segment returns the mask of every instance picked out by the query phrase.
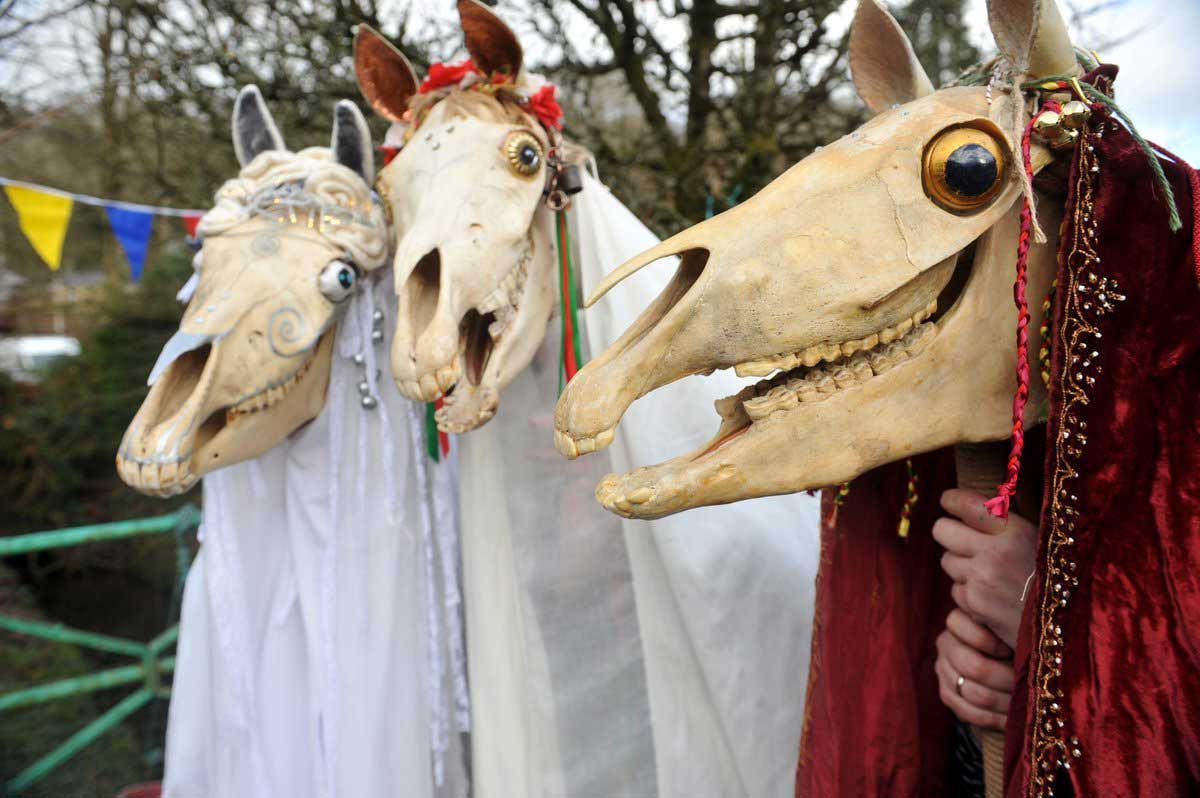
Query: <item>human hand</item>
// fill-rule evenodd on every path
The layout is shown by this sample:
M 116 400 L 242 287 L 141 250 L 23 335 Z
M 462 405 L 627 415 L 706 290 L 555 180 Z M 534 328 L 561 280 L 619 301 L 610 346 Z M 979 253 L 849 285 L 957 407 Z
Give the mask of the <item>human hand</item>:
M 1018 515 L 1010 513 L 1007 519 L 995 518 L 984 506 L 985 498 L 972 491 L 953 489 L 942 494 L 941 505 L 953 518 L 940 518 L 933 526 L 932 535 L 946 550 L 942 558 L 942 569 L 955 581 L 951 591 L 955 602 L 971 619 L 986 626 L 1010 648 L 1015 648 L 1027 581 L 1034 570 L 1036 557 L 1036 527 Z
M 947 627 L 937 639 L 938 656 L 935 665 L 941 700 L 962 721 L 980 727 L 1000 730 L 1004 729 L 1015 681 L 1014 670 L 1010 662 L 1012 651 L 985 627 L 974 621 L 957 607 L 947 617 Z

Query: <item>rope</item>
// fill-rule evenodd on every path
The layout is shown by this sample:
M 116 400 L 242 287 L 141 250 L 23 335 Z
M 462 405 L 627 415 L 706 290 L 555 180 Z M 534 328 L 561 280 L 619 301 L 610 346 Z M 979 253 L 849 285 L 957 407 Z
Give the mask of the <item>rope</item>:
M 1032 206 L 1027 196 L 1022 203 L 1014 289 L 1014 299 L 1018 311 L 1017 332 L 1017 388 L 1013 401 L 1013 413 L 1012 442 L 1007 464 L 1006 481 L 997 488 L 997 496 L 990 500 L 985 505 L 993 516 L 1004 518 L 1008 515 L 1011 498 L 1015 494 L 1024 444 L 1024 411 L 1028 400 L 1030 376 L 1028 345 L 1028 329 L 1030 318 L 1026 293 L 1028 255 L 1032 228 Z M 1021 139 L 1021 153 L 1026 177 L 1031 181 L 1033 174 L 1030 141 L 1034 124 L 1043 112 L 1061 110 L 1057 102 L 1049 101 L 1028 121 Z
M 897 533 L 901 539 L 907 539 L 909 535 L 912 511 L 919 498 L 918 487 L 918 475 L 913 465 L 913 461 L 910 457 L 906 462 L 906 466 L 908 479 L 906 487 L 906 495 L 901 510 Z

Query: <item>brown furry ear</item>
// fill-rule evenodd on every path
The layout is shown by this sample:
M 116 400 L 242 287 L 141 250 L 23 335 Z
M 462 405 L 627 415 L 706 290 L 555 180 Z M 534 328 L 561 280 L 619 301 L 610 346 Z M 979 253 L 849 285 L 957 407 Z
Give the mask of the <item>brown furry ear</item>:
M 872 112 L 879 113 L 894 105 L 906 103 L 933 92 L 932 83 L 919 63 L 907 37 L 894 18 L 875 0 L 860 0 L 852 25 L 850 35 L 849 56 L 852 78 L 859 95 Z
M 489 75 L 495 72 L 507 73 L 515 80 L 521 69 L 523 58 L 523 51 L 513 31 L 492 11 L 476 0 L 458 0 L 457 7 L 468 50 L 475 65 L 484 73 Z
M 357 27 L 354 42 L 354 63 L 357 81 L 361 92 L 373 109 L 381 116 L 393 122 L 399 122 L 407 109 L 410 98 L 417 92 L 418 86 L 417 76 L 411 65 L 402 53 L 378 32 L 364 24 Z

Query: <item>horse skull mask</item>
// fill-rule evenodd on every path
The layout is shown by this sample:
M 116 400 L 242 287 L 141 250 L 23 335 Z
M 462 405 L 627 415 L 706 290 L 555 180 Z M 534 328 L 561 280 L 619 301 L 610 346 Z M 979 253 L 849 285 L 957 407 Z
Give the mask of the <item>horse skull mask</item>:
M 699 451 L 621 476 L 610 475 L 596 490 L 601 503 L 618 514 L 652 519 L 688 508 L 838 484 L 882 464 L 954 443 L 1006 439 L 1011 426 L 1015 319 L 1012 295 L 1022 164 L 1014 155 L 1010 93 L 963 86 L 934 92 L 897 23 L 873 0 L 862 0 L 852 30 L 851 59 L 855 82 L 876 117 L 857 131 L 807 157 L 742 205 L 685 231 L 618 268 L 595 293 L 596 298 L 636 269 L 669 255 L 683 254 L 679 269 L 667 288 L 616 343 L 580 371 L 563 394 L 556 413 L 556 444 L 568 458 L 602 446 L 630 403 L 656 388 L 692 374 L 733 367 L 743 376 L 774 376 L 716 403 L 722 424 L 714 440 Z M 1054 4 L 1017 0 L 989 5 L 996 41 L 1018 73 L 1057 74 L 1076 70 L 1074 54 Z M 1029 260 L 1029 296 L 1044 297 L 1053 272 L 1053 244 L 1034 247 Z M 1052 201 L 1039 206 L 1046 230 L 1058 228 Z M 1050 161 L 1046 150 L 1034 152 L 1035 169 Z
M 392 351 L 393 375 L 402 394 L 427 402 L 446 395 L 436 420 L 443 431 L 461 433 L 479 426 L 494 416 L 502 389 L 528 365 L 543 340 L 554 305 L 553 250 L 548 213 L 542 206 L 548 136 L 538 120 L 520 106 L 518 93 L 526 86 L 521 70 L 522 51 L 514 35 L 494 14 L 473 0 L 461 0 L 459 11 L 471 59 L 485 77 L 497 74 L 516 76 L 499 91 L 471 91 L 456 86 L 436 95 L 417 95 L 417 78 L 403 56 L 376 32 L 361 26 L 356 36 L 355 61 L 360 87 L 375 109 L 394 123 L 387 143 L 408 135 L 397 155 L 381 171 L 376 185 L 398 228 L 405 230 L 393 257 L 399 316 Z M 470 73 L 466 83 L 480 78 Z
M 361 276 L 384 263 L 387 245 L 386 220 L 369 195 L 373 164 L 369 131 L 359 110 L 347 100 L 336 104 L 332 149 L 314 148 L 288 153 L 257 89 L 249 86 L 239 94 L 233 118 L 234 144 L 242 172 L 218 191 L 216 205 L 197 226 L 204 244 L 197 256 L 198 282 L 178 331 L 167 344 L 151 374 L 149 394 L 125 434 L 117 458 L 118 472 L 128 485 L 149 494 L 170 495 L 186 491 L 206 472 L 263 454 L 321 411 L 329 378 L 334 326 Z

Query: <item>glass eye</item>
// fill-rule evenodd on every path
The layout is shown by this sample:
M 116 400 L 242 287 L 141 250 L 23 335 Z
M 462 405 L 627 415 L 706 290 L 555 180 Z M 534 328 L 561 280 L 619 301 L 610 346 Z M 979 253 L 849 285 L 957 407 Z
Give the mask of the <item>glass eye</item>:
M 532 176 L 538 173 L 543 164 L 543 157 L 541 144 L 535 136 L 526 131 L 513 131 L 507 136 L 504 146 L 504 153 L 510 167 L 516 173 L 523 176 Z
M 942 207 L 954 213 L 968 213 L 984 207 L 998 194 L 1004 183 L 1005 149 L 1000 134 L 980 127 L 968 126 L 956 126 L 940 132 L 926 147 L 923 160 L 923 183 L 927 195 Z
M 332 261 L 323 269 L 318 278 L 318 286 L 322 294 L 330 301 L 338 304 L 348 298 L 353 291 L 357 282 L 359 274 L 357 266 L 348 261 L 339 259 Z

